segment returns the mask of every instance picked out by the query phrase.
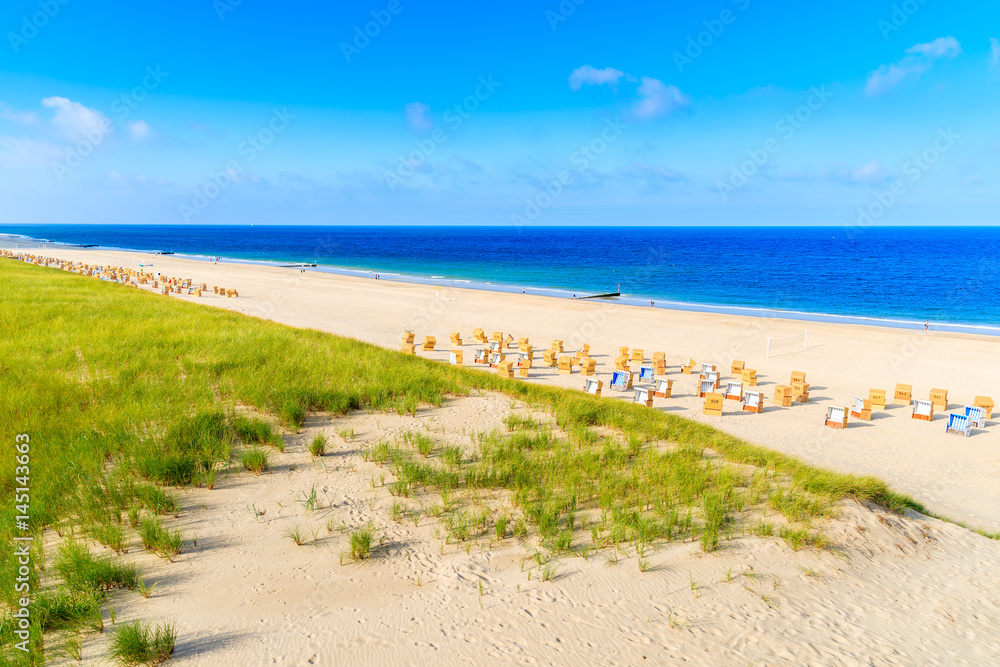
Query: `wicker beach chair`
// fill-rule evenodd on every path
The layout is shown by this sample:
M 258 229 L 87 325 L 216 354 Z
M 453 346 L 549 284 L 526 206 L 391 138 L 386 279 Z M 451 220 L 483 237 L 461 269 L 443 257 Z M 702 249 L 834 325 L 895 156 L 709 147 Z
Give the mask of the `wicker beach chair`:
M 971 434 L 971 421 L 967 415 L 955 413 L 949 413 L 946 428 L 946 433 L 953 433 L 969 437 Z
M 717 393 L 709 393 L 704 396 L 705 399 L 703 405 L 703 414 L 711 416 L 723 416 L 724 410 L 724 395 Z
M 613 372 L 610 387 L 615 390 L 624 392 L 632 389 L 633 379 L 633 374 L 628 371 L 617 370 Z
M 840 429 L 846 428 L 848 421 L 848 408 L 841 406 L 828 406 L 826 412 L 825 426 Z
M 647 407 L 652 407 L 653 401 L 653 395 L 649 388 L 643 387 L 634 387 L 634 396 L 633 403 L 644 405 Z
M 673 380 L 661 377 L 656 380 L 655 385 L 654 396 L 662 398 L 670 398 L 672 393 L 672 388 Z
M 927 400 L 914 399 L 912 402 L 913 410 L 911 417 L 915 419 L 927 421 L 933 421 L 934 417 L 934 405 L 931 401 Z
M 762 391 L 757 389 L 748 389 L 744 391 L 743 398 L 743 403 L 742 410 L 748 412 L 763 413 L 764 396 Z
M 870 400 L 855 396 L 853 399 L 853 406 L 850 412 L 850 416 L 861 420 L 870 421 L 872 420 L 872 404 Z

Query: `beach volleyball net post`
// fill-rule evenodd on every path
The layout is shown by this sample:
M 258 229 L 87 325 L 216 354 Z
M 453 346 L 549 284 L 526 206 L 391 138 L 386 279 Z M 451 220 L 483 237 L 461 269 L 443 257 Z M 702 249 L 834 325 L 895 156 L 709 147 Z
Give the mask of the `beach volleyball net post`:
M 801 349 L 805 350 L 807 346 L 807 330 L 800 335 L 790 337 L 776 338 L 768 337 L 767 344 L 766 358 L 770 357 L 772 351 L 779 355 L 783 351 L 798 350 L 799 343 L 801 342 Z

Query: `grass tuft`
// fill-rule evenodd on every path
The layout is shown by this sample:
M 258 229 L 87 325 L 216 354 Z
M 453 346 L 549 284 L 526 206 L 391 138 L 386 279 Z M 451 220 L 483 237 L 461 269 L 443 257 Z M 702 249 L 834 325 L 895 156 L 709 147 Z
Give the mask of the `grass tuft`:
M 310 454 L 314 457 L 321 457 L 325 454 L 327 445 L 327 439 L 321 432 L 314 437 L 309 446 Z
M 244 469 L 257 475 L 269 470 L 269 456 L 267 450 L 257 447 L 243 450 L 240 455 L 240 460 Z
M 112 638 L 107 656 L 116 663 L 125 667 L 133 667 L 139 665 L 155 665 L 167 661 L 174 651 L 177 634 L 173 624 L 160 624 L 155 627 L 140 621 L 119 625 Z
M 375 530 L 371 523 L 361 528 L 352 531 L 350 535 L 350 554 L 353 560 L 358 561 L 368 559 L 372 552 L 373 542 L 375 535 Z

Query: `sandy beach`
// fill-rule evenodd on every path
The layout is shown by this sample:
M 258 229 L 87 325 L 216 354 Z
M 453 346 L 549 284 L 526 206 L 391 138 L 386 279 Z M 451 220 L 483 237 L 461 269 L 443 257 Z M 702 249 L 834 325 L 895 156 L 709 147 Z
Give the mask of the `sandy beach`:
M 1000 380 L 994 360 L 1000 357 L 1000 337 L 757 318 L 614 305 L 606 303 L 450 288 L 239 263 L 213 263 L 189 259 L 93 249 L 57 248 L 26 251 L 93 264 L 108 264 L 136 268 L 140 257 L 149 265 L 145 270 L 238 290 L 238 299 L 205 295 L 196 301 L 299 327 L 322 330 L 398 350 L 403 330 L 437 337 L 436 351 L 417 354 L 447 361 L 449 332 L 462 332 L 467 365 L 471 365 L 473 327 L 530 337 L 537 361 L 529 381 L 578 388 L 584 383 L 580 374 L 564 375 L 540 366 L 541 351 L 560 338 L 569 351 L 590 343 L 599 376 L 607 385 L 619 346 L 643 349 L 647 361 L 654 351 L 664 351 L 674 387 L 672 399 L 654 399 L 654 407 L 707 423 L 752 442 L 799 457 L 808 462 L 839 471 L 875 475 L 925 504 L 933 513 L 991 531 L 1000 531 L 1000 429 L 996 415 L 967 439 L 945 433 L 946 414 L 937 412 L 932 423 L 911 419 L 911 408 L 897 404 L 875 413 L 871 422 L 852 420 L 842 432 L 824 427 L 826 405 L 850 405 L 854 396 L 867 397 L 870 388 L 885 389 L 890 398 L 897 382 L 913 385 L 913 398 L 926 399 L 931 388 L 948 389 L 950 410 L 958 410 L 983 394 L 1000 400 Z M 696 376 L 682 375 L 679 367 L 690 359 L 715 364 L 727 377 L 731 362 L 737 358 L 758 371 L 759 385 L 768 399 L 763 415 L 743 413 L 729 400 L 723 418 L 702 416 Z M 809 402 L 786 408 L 770 405 L 774 385 L 787 384 L 792 371 L 804 371 L 811 386 Z M 807 343 L 774 344 L 770 358 L 766 358 L 767 339 L 800 336 L 808 329 Z M 606 391 L 610 400 L 629 400 L 629 396 Z M 168 298 L 197 299 L 187 295 Z
M 116 593 L 112 599 L 119 619 L 173 619 L 181 637 L 173 660 L 179 665 L 318 664 L 465 664 L 487 660 L 500 664 L 887 665 L 988 665 L 1000 660 L 1000 586 L 994 573 L 1000 543 L 944 521 L 910 513 L 903 517 L 847 500 L 823 527 L 834 548 L 793 550 L 782 540 L 744 536 L 707 555 L 694 543 L 668 543 L 641 557 L 633 548 L 537 561 L 530 547 L 512 538 L 449 543 L 428 517 L 391 519 L 394 498 L 373 480 L 386 471 L 358 455 L 363 444 L 418 428 L 443 443 L 469 444 L 469 434 L 499 427 L 510 410 L 526 410 L 499 395 L 456 397 L 411 417 L 392 414 L 310 415 L 300 433 L 285 435 L 285 453 L 276 454 L 269 475 L 230 474 L 213 489 L 180 490 L 183 512 L 167 522 L 198 537 L 173 564 L 139 551 L 135 557 L 159 588 L 150 599 Z M 170 256 L 143 256 L 146 270 L 239 290 L 239 298 L 169 296 L 356 338 L 397 350 L 403 330 L 438 338 L 438 350 L 420 355 L 446 361 L 449 331 L 462 331 L 468 360 L 474 327 L 529 337 L 537 351 L 562 338 L 568 350 L 587 342 L 606 384 L 619 345 L 665 353 L 675 396 L 654 401 L 654 410 L 668 410 L 830 469 L 878 476 L 946 518 L 1000 531 L 1000 437 L 995 418 L 968 439 L 946 434 L 942 415 L 930 423 L 910 419 L 910 409 L 899 405 L 840 431 L 823 427 L 826 404 L 847 405 L 853 396 L 906 381 L 922 399 L 933 386 L 948 389 L 952 410 L 979 395 L 1000 395 L 990 363 L 1000 349 L 1000 340 L 987 337 L 737 317 L 435 287 L 254 265 L 203 262 Z M 727 403 L 724 417 L 703 417 L 693 377 L 678 370 L 689 357 L 727 369 L 734 358 L 757 370 L 767 397 L 795 371 L 806 372 L 812 401 L 750 415 Z M 45 248 L 25 251 L 95 264 L 136 267 L 137 254 L 93 249 Z M 382 542 L 371 560 L 345 563 L 346 526 L 375 525 Z M 579 388 L 583 378 L 536 366 L 527 381 Z M 808 343 L 774 348 L 766 359 L 767 338 L 796 336 L 808 328 Z M 318 432 L 330 439 L 328 456 L 312 460 L 306 446 Z M 86 654 L 100 655 L 108 634 L 87 637 Z M 286 536 L 296 526 L 309 536 L 299 547 Z M 418 495 L 406 501 L 416 511 L 435 501 Z M 301 500 L 313 488 L 321 501 L 311 510 Z M 485 500 L 500 507 L 509 500 L 500 495 Z M 608 401 L 631 398 L 608 391 Z
M 167 523 L 195 534 L 198 542 L 170 564 L 144 552 L 136 558 L 159 588 L 150 599 L 116 593 L 112 599 L 120 622 L 136 618 L 176 620 L 181 639 L 172 661 L 179 665 L 454 665 L 490 663 L 509 665 L 638 665 L 643 664 L 740 665 L 989 665 L 1000 659 L 1000 587 L 994 574 L 1000 543 L 942 521 L 898 516 L 845 501 L 836 520 L 823 527 L 837 546 L 834 551 L 792 550 L 781 540 L 743 537 L 708 555 L 692 542 L 668 544 L 646 553 L 647 569 L 640 572 L 637 551 L 608 549 L 583 557 L 565 555 L 546 561 L 555 578 L 545 581 L 533 551 L 512 538 L 447 544 L 435 520 L 390 519 L 394 499 L 383 488 L 373 489 L 370 480 L 386 470 L 357 456 L 362 443 L 411 429 L 442 431 L 467 444 L 461 433 L 500 427 L 511 406 L 505 397 L 489 396 L 453 399 L 440 409 L 422 411 L 417 417 L 377 414 L 333 419 L 315 414 L 298 435 L 286 437 L 286 453 L 275 455 L 271 473 L 257 477 L 244 473 L 224 479 L 213 491 L 198 489 L 182 492 L 183 513 Z M 355 527 L 372 523 L 385 541 L 372 559 L 358 564 L 342 558 L 349 540 L 340 526 Z M 306 445 L 320 431 L 335 445 L 321 461 L 311 460 Z M 301 499 L 315 487 L 322 506 L 314 511 L 305 510 Z M 101 654 L 108 633 L 88 639 L 87 655 Z M 307 543 L 297 547 L 286 535 L 295 526 L 307 532 Z M 415 497 L 406 501 L 414 509 L 436 502 L 432 497 Z M 356 431 L 352 443 L 335 435 L 348 424 Z

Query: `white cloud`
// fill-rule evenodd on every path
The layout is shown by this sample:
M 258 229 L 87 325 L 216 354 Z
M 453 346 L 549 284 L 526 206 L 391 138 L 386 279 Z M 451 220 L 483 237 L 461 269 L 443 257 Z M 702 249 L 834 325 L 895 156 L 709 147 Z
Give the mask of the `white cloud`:
M 990 38 L 990 46 L 991 50 L 990 57 L 990 66 L 995 69 L 1000 69 L 1000 39 L 996 38 Z
M 24 112 L 16 111 L 0 101 L 0 119 L 26 125 L 32 125 L 36 123 L 38 119 L 36 114 L 29 112 Z
M 955 57 L 961 53 L 961 48 L 959 42 L 952 36 L 936 38 L 933 42 L 917 44 L 906 50 L 906 54 L 916 54 L 936 58 L 946 57 L 951 58 Z
M 888 174 L 882 165 L 876 160 L 872 161 L 860 167 L 853 168 L 844 164 L 837 164 L 819 171 L 803 171 L 781 172 L 776 175 L 779 180 L 796 181 L 829 181 L 847 184 L 870 184 L 881 183 L 888 179 Z
M 867 183 L 880 182 L 886 179 L 887 175 L 884 169 L 876 159 L 861 167 L 850 171 L 850 182 L 865 182 Z
M 433 126 L 433 120 L 429 117 L 430 109 L 428 105 L 418 102 L 414 102 L 406 105 L 405 110 L 407 125 L 415 132 L 421 133 L 429 131 Z
M 674 85 L 665 84 L 658 79 L 646 76 L 637 79 L 631 75 L 610 67 L 600 70 L 587 65 L 578 68 L 572 72 L 569 78 L 569 87 L 576 92 L 584 85 L 609 85 L 616 89 L 621 80 L 639 84 L 636 90 L 637 98 L 632 106 L 631 113 L 636 120 L 649 120 L 666 115 L 679 108 L 687 107 L 691 99 Z
M 687 107 L 690 102 L 690 98 L 673 85 L 667 85 L 658 79 L 643 76 L 638 91 L 639 99 L 633 108 L 633 113 L 638 119 L 649 120 L 668 114 L 677 109 Z
M 101 112 L 65 98 L 54 96 L 42 100 L 42 105 L 54 109 L 54 116 L 52 122 L 55 128 L 71 140 L 86 138 L 92 138 L 96 135 L 100 136 L 113 130 L 111 121 Z
M 124 178 L 121 173 L 114 169 L 108 170 L 108 176 L 111 181 L 120 181 Z
M 142 120 L 137 120 L 128 124 L 129 134 L 133 141 L 140 141 L 147 138 L 151 135 L 151 129 L 147 122 Z
M 958 41 L 952 36 L 936 38 L 932 42 L 917 44 L 905 50 L 905 56 L 897 62 L 881 66 L 870 74 L 865 90 L 869 96 L 881 95 L 908 78 L 915 79 L 930 69 L 936 60 L 953 58 L 961 54 L 961 47 Z
M 662 190 L 672 183 L 685 180 L 684 175 L 673 169 L 666 167 L 637 162 L 632 162 L 617 169 L 617 177 L 623 182 L 641 185 L 645 192 L 653 192 Z
M 569 78 L 569 85 L 572 90 L 576 91 L 580 90 L 583 85 L 600 85 L 607 84 L 615 86 L 625 74 L 621 71 L 610 67 L 599 70 L 591 66 L 587 65 L 578 68 L 572 72 Z
M 50 166 L 51 161 L 63 159 L 63 152 L 59 147 L 44 141 L 38 141 L 28 138 L 18 138 L 7 136 L 0 136 L 0 166 L 10 169 L 17 169 L 28 167 Z

